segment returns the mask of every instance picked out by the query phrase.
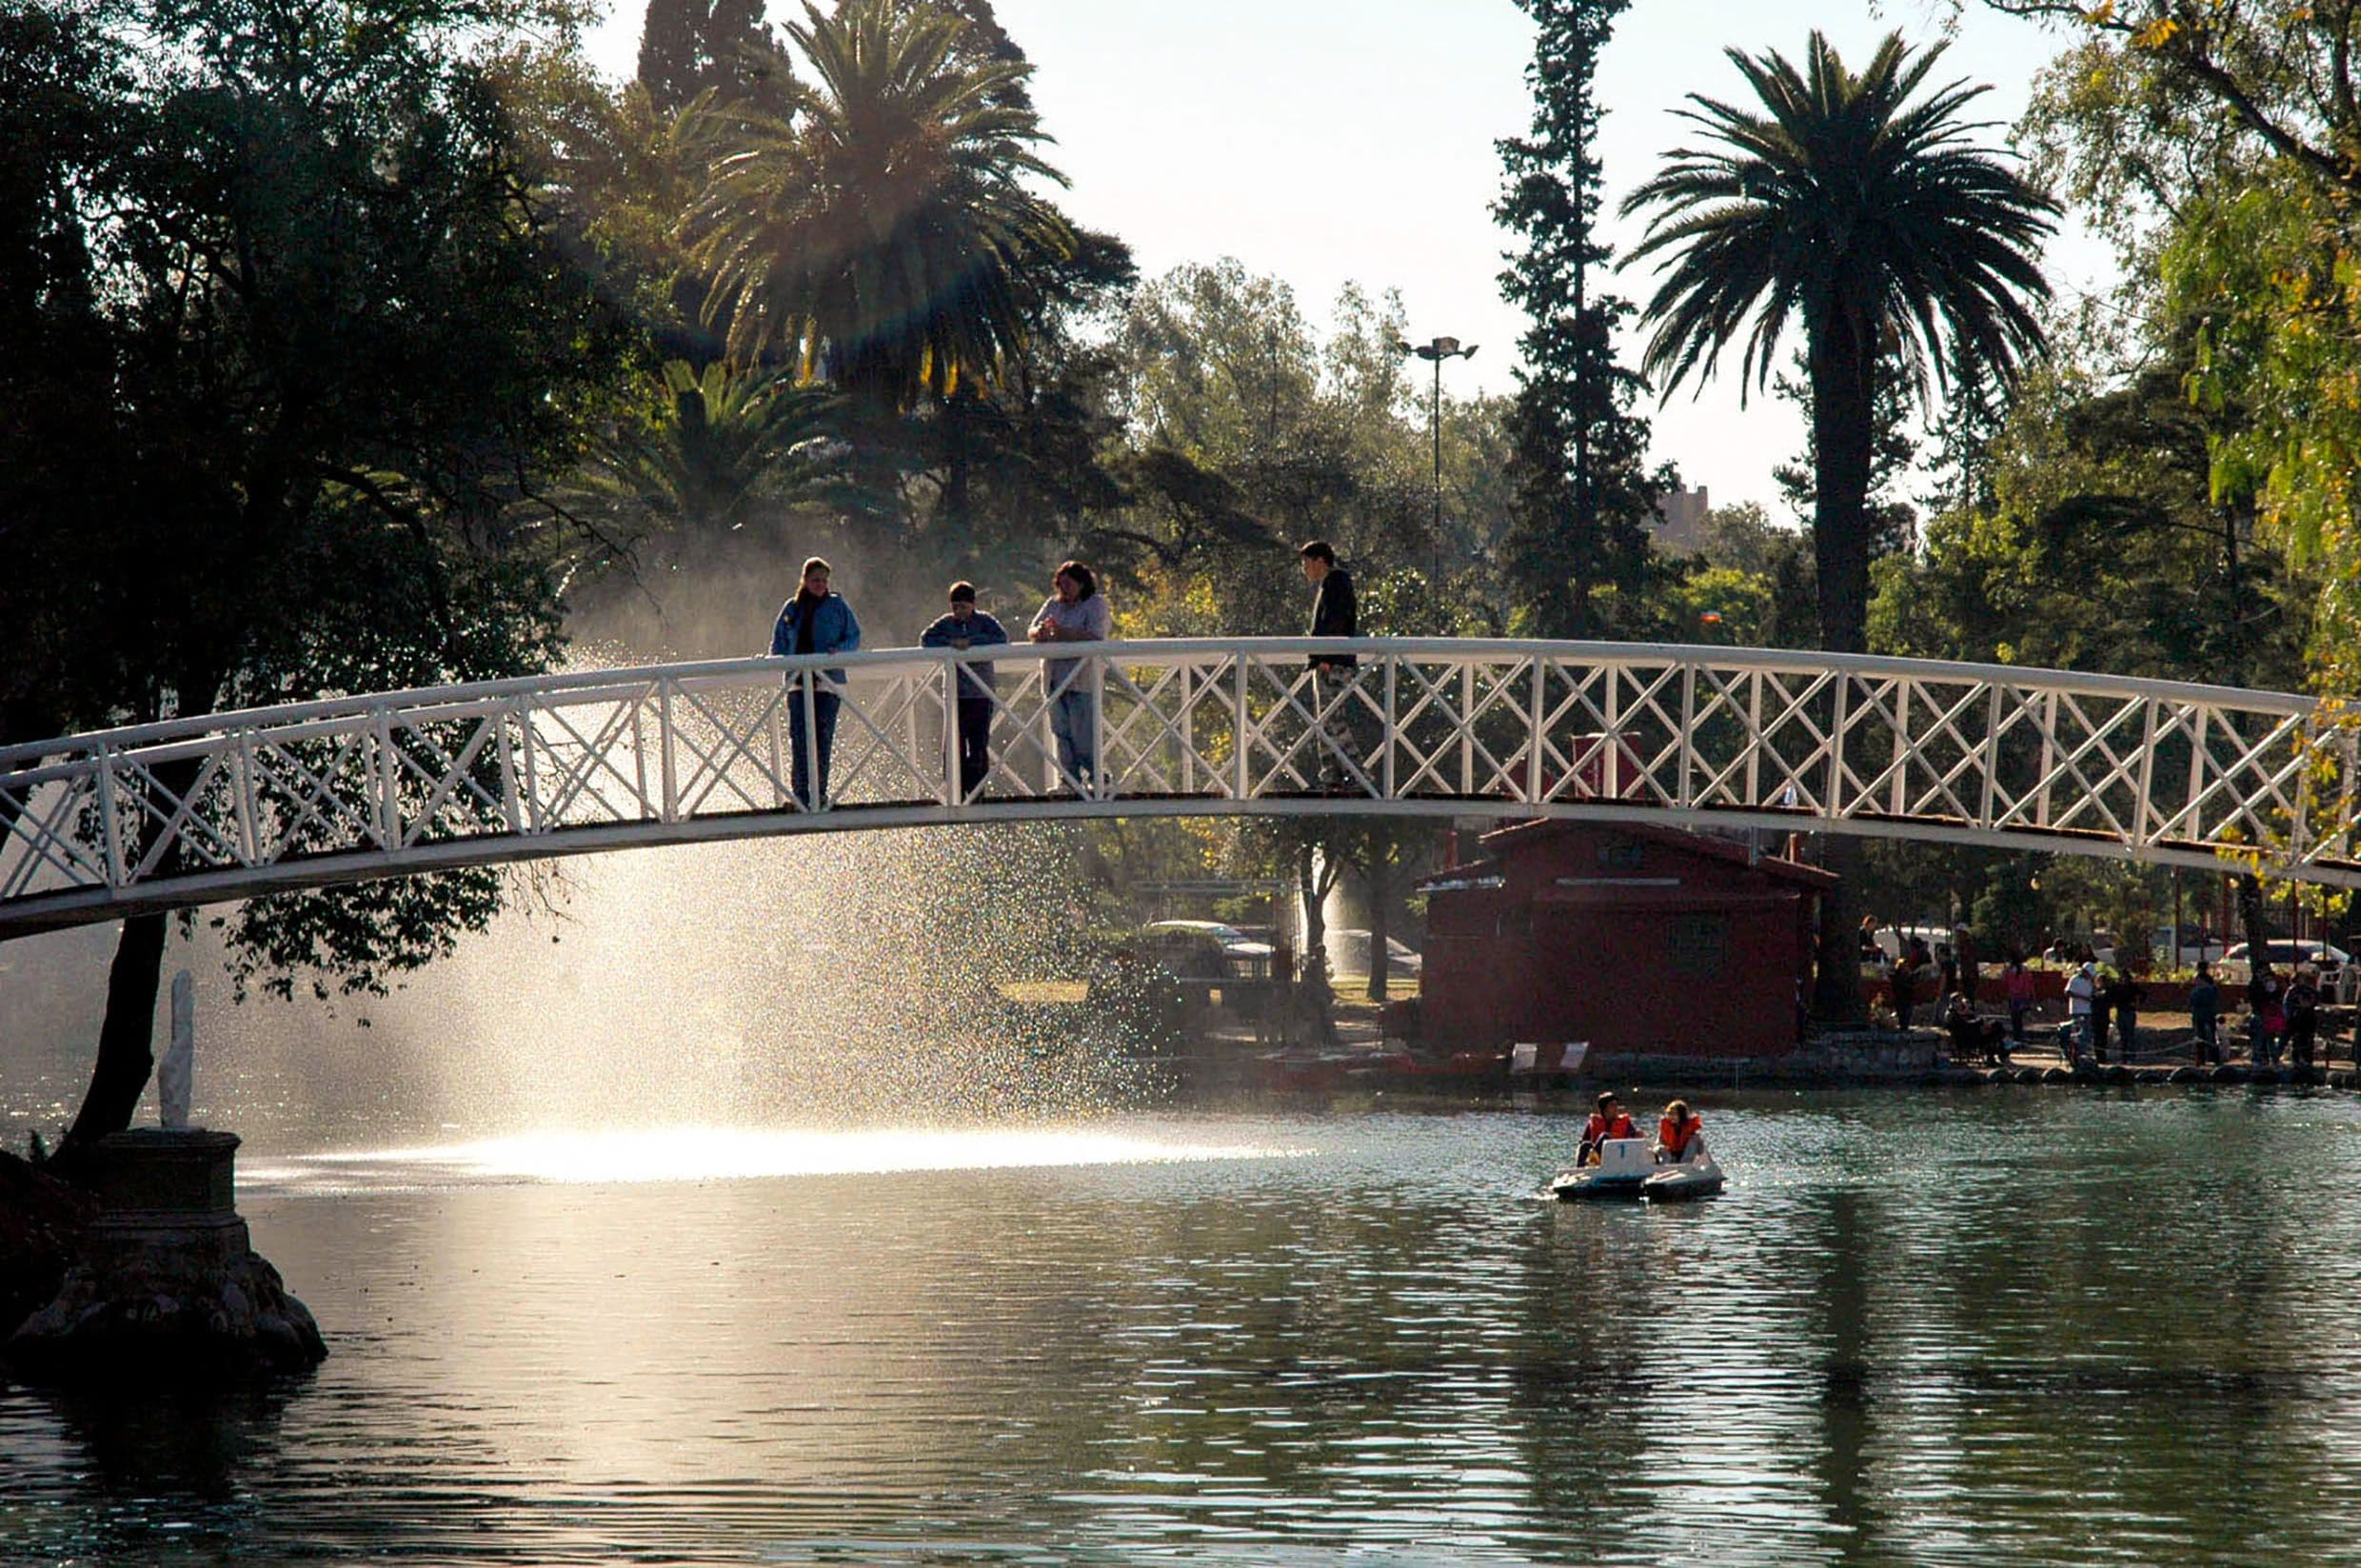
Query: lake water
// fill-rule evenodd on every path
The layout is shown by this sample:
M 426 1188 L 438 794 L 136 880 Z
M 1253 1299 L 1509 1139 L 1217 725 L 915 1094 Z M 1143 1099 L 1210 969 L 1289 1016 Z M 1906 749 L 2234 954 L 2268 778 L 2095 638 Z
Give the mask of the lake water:
M 2361 1559 L 2361 1113 L 2346 1096 L 2002 1089 L 1981 1093 L 1701 1097 L 1731 1193 L 1689 1209 L 1552 1205 L 1534 1197 L 1575 1134 L 1569 1107 L 1162 1113 L 962 1131 L 641 1131 L 455 1141 L 427 1133 L 335 1151 L 283 1130 L 252 1140 L 241 1197 L 258 1245 L 319 1316 L 334 1355 L 310 1379 L 240 1399 L 89 1400 L 0 1387 L 0 1560 L 110 1563 L 326 1559 L 891 1563 L 2322 1563 Z

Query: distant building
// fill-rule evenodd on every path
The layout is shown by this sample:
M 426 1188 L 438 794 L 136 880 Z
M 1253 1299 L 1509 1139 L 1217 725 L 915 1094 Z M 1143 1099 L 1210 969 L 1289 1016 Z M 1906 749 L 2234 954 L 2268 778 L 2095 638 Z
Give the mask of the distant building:
M 1817 868 L 1750 852 L 1732 841 L 1653 826 L 1539 821 L 1505 826 L 1481 837 L 1484 858 L 1430 878 L 1420 1006 L 1427 1043 L 1444 1050 L 1588 1042 L 1593 1058 L 1637 1055 L 1760 1059 L 1796 1050 L 1798 992 L 1810 974 L 1817 900 L 1837 879 Z
M 1700 486 L 1693 490 L 1677 489 L 1664 493 L 1657 503 L 1660 520 L 1652 535 L 1657 549 L 1664 554 L 1688 555 L 1698 553 L 1704 546 L 1704 519 L 1710 507 L 1707 487 Z

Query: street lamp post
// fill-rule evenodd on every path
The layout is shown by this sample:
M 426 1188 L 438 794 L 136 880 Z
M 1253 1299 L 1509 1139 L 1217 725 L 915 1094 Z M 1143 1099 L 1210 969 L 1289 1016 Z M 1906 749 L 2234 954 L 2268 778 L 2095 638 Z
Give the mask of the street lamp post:
M 1404 340 L 1398 340 L 1395 346 L 1399 353 L 1413 354 L 1431 363 L 1434 367 L 1430 425 L 1433 447 L 1434 478 L 1433 503 L 1434 577 L 1439 580 L 1442 521 L 1442 486 L 1439 411 L 1441 367 L 1444 361 L 1451 358 L 1473 358 L 1479 346 L 1472 345 L 1462 347 L 1456 337 L 1438 336 L 1426 345 L 1414 345 Z

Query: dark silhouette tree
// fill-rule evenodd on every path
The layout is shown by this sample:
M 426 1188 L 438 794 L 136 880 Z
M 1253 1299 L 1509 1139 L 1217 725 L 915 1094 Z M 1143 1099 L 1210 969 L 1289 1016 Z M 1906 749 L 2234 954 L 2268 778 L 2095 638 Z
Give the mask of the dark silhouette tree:
M 9 553 L 7 606 L 33 612 L 0 628 L 0 667 L 42 669 L 51 637 L 79 668 L 34 717 L 45 726 L 94 727 L 343 693 L 529 673 L 555 656 L 557 606 L 534 498 L 573 457 L 576 409 L 621 371 L 625 340 L 542 222 L 488 69 L 455 51 L 454 37 L 547 21 L 528 0 L 352 0 L 327 27 L 306 0 L 95 0 L 60 30 L 0 31 L 0 115 L 12 127 L 4 185 L 40 197 L 32 221 L 0 226 L 0 279 L 42 278 L 48 302 L 0 301 L 9 355 L 0 356 L 0 408 L 42 417 L 0 420 L 0 536 Z M 471 870 L 250 901 L 222 917 L 236 968 L 282 990 L 300 967 L 361 990 L 430 960 L 501 906 L 501 874 Z M 167 916 L 127 918 L 110 974 L 93 1076 L 67 1148 L 126 1126 L 148 1079 Z M 221 805 L 192 762 L 158 764 L 155 784 L 204 821 Z M 177 869 L 169 811 L 152 799 L 126 852 Z M 304 849 L 344 848 L 332 824 L 297 825 Z
M 1503 296 L 1530 315 L 1512 424 L 1516 472 L 1515 521 L 1503 544 L 1502 566 L 1535 632 L 1548 636 L 1590 636 L 1602 631 L 1591 599 L 1594 587 L 1612 583 L 1632 595 L 1642 578 L 1648 552 L 1647 528 L 1666 476 L 1646 470 L 1649 422 L 1632 411 L 1645 385 L 1615 356 L 1614 333 L 1632 313 L 1630 303 L 1597 288 L 1592 274 L 1613 259 L 1594 230 L 1602 187 L 1596 148 L 1599 112 L 1593 89 L 1598 55 L 1630 0 L 1518 0 L 1539 28 L 1527 76 L 1535 100 L 1532 134 L 1498 143 L 1508 181 L 1493 215 L 1527 242 L 1500 278 Z
M 1942 46 L 1915 53 L 1892 33 L 1856 74 L 1815 30 L 1801 70 L 1779 55 L 1727 51 L 1757 101 L 1752 109 L 1693 94 L 1683 116 L 1705 132 L 1706 146 L 1674 150 L 1663 169 L 1626 198 L 1625 213 L 1652 212 L 1651 228 L 1632 258 L 1666 257 L 1665 274 L 1645 313 L 1654 329 L 1643 365 L 1669 391 L 1693 372 L 1711 375 L 1725 346 L 1743 335 L 1742 375 L 1757 387 L 1767 380 L 1790 325 L 1802 327 L 1810 386 L 1816 584 L 1822 646 L 1839 652 L 1865 652 L 1875 518 L 1869 504 L 1875 456 L 1879 367 L 1889 359 L 1946 385 L 1955 367 L 1974 365 L 2004 384 L 2045 342 L 2032 305 L 2048 296 L 2034 248 L 2054 227 L 2055 204 L 1972 139 L 1980 128 L 1961 111 L 1987 89 L 1955 82 L 1919 96 Z M 1860 1012 L 1855 938 L 1862 862 L 1856 843 L 1832 842 L 1827 863 L 1843 881 L 1823 902 L 1817 1004 L 1824 1017 L 1854 1018 Z
M 636 78 L 659 111 L 675 115 L 709 91 L 721 100 L 758 103 L 776 111 L 784 108 L 792 92 L 792 62 L 764 21 L 764 0 L 648 0 L 639 50 Z

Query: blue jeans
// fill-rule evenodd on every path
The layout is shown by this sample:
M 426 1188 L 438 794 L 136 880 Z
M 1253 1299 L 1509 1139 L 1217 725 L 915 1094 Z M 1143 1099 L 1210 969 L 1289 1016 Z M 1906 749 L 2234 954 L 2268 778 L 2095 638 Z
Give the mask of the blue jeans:
M 841 699 L 823 683 L 812 694 L 812 716 L 816 736 L 816 771 L 807 771 L 804 698 L 802 691 L 791 686 L 786 697 L 790 748 L 791 787 L 795 798 L 805 810 L 813 809 L 815 794 L 823 803 L 828 799 L 828 780 L 833 738 Z
M 1096 705 L 1092 692 L 1080 686 L 1086 676 L 1077 675 L 1075 686 L 1053 698 L 1050 705 L 1050 723 L 1061 764 L 1072 778 L 1086 788 L 1090 784 L 1096 767 Z

